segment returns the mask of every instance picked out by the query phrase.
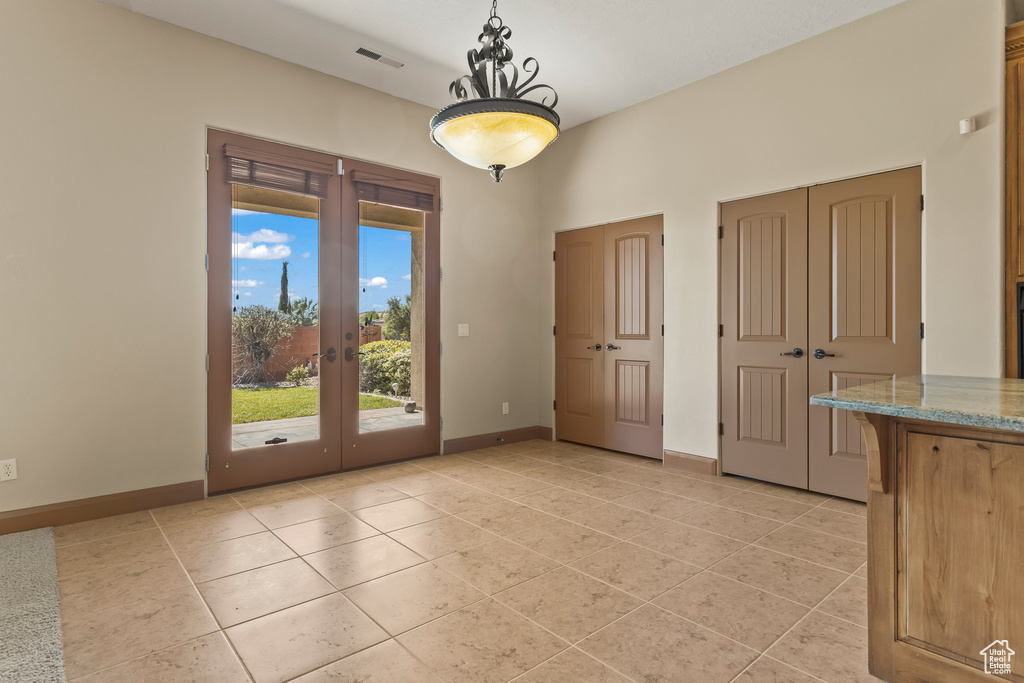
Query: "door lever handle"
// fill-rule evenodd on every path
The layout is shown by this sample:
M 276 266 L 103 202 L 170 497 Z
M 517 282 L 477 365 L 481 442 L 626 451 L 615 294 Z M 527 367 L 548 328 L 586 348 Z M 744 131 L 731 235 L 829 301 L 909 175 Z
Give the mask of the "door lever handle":
M 822 359 L 826 357 L 835 357 L 836 354 L 832 353 L 827 353 L 822 349 L 814 349 L 813 354 L 814 358 L 818 359 Z
M 326 358 L 329 362 L 333 362 L 336 360 L 337 354 L 336 350 L 333 347 L 328 349 L 326 353 L 318 354 L 317 358 Z
M 601 344 L 596 344 L 592 346 L 585 347 L 589 350 L 593 350 L 600 351 L 602 347 Z
M 803 350 L 798 347 L 791 350 L 793 351 L 783 352 L 778 355 L 783 356 L 792 356 L 795 358 L 801 358 L 804 354 Z
M 606 349 L 610 351 L 613 350 L 618 350 L 622 348 L 618 346 L 616 346 L 612 345 L 614 344 L 609 343 L 606 345 Z

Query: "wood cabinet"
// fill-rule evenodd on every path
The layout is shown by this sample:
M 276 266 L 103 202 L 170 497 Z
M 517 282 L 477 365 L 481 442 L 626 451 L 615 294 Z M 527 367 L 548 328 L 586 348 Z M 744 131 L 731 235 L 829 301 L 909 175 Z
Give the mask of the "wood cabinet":
M 992 681 L 993 677 L 985 672 L 986 647 L 1001 640 L 1021 653 L 1011 658 L 1011 674 L 999 676 L 1003 680 L 1024 681 L 1024 549 L 1020 538 L 1024 523 L 1024 434 L 911 420 L 872 414 L 854 413 L 863 426 L 872 461 L 869 500 L 869 667 L 872 674 L 886 681 Z
M 1024 260 L 1021 253 L 1024 240 L 1021 233 L 1024 228 L 1022 217 L 1021 200 L 1024 195 L 1024 119 L 1024 22 L 1019 22 L 1006 29 L 1006 172 L 1006 209 L 1005 213 L 1006 243 L 1006 285 L 1005 294 L 1006 377 L 1020 378 L 1018 342 L 1020 315 L 1018 307 L 1018 283 L 1024 283 Z

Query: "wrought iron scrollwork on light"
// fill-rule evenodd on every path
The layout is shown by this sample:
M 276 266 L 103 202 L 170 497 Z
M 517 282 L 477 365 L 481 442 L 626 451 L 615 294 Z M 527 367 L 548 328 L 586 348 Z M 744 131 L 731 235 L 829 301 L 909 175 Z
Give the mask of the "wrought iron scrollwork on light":
M 449 87 L 449 93 L 457 102 L 437 112 L 430 122 L 431 139 L 461 161 L 475 167 L 488 169 L 496 182 L 501 182 L 503 171 L 531 160 L 558 136 L 560 120 L 553 108 L 557 105 L 558 95 L 550 85 L 534 84 L 539 72 L 539 63 L 531 56 L 523 61 L 523 72 L 529 76 L 523 83 L 519 84 L 520 70 L 512 63 L 513 52 L 507 41 L 513 33 L 498 16 L 494 0 L 489 18 L 478 38 L 481 47 L 468 51 L 469 73 L 454 80 Z M 539 102 L 524 98 L 532 92 L 549 91 Z

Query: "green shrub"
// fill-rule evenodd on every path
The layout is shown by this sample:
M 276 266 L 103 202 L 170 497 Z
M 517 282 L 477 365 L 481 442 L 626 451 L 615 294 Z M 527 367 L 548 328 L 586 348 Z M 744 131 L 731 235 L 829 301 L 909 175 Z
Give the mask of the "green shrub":
M 288 381 L 293 382 L 296 386 L 300 386 L 304 380 L 309 378 L 309 372 L 307 368 L 303 366 L 295 366 L 287 373 L 286 378 Z
M 277 351 L 276 347 L 279 341 L 291 335 L 292 325 L 287 315 L 260 305 L 241 307 L 232 317 L 232 329 L 233 383 L 265 383 L 273 379 L 267 368 L 267 363 Z
M 384 340 L 361 345 L 360 350 L 360 367 L 359 390 L 365 392 L 378 392 L 387 394 L 393 391 L 392 384 L 398 383 L 398 394 L 408 396 L 411 392 L 411 345 L 408 341 L 392 340 Z

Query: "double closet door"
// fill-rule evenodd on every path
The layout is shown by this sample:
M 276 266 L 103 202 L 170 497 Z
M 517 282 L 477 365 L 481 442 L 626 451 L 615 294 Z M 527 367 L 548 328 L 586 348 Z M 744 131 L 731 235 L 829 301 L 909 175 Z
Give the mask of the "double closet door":
M 211 493 L 328 473 L 440 452 L 439 358 L 439 256 L 438 179 L 211 129 L 208 133 L 208 488 Z
M 917 167 L 721 204 L 721 368 L 722 464 L 724 472 L 862 501 L 866 499 L 866 452 L 858 426 L 850 412 L 809 405 L 810 395 L 921 372 L 921 172 Z
M 559 439 L 661 459 L 663 411 L 663 220 L 658 215 L 556 234 L 555 269 L 556 435 Z

